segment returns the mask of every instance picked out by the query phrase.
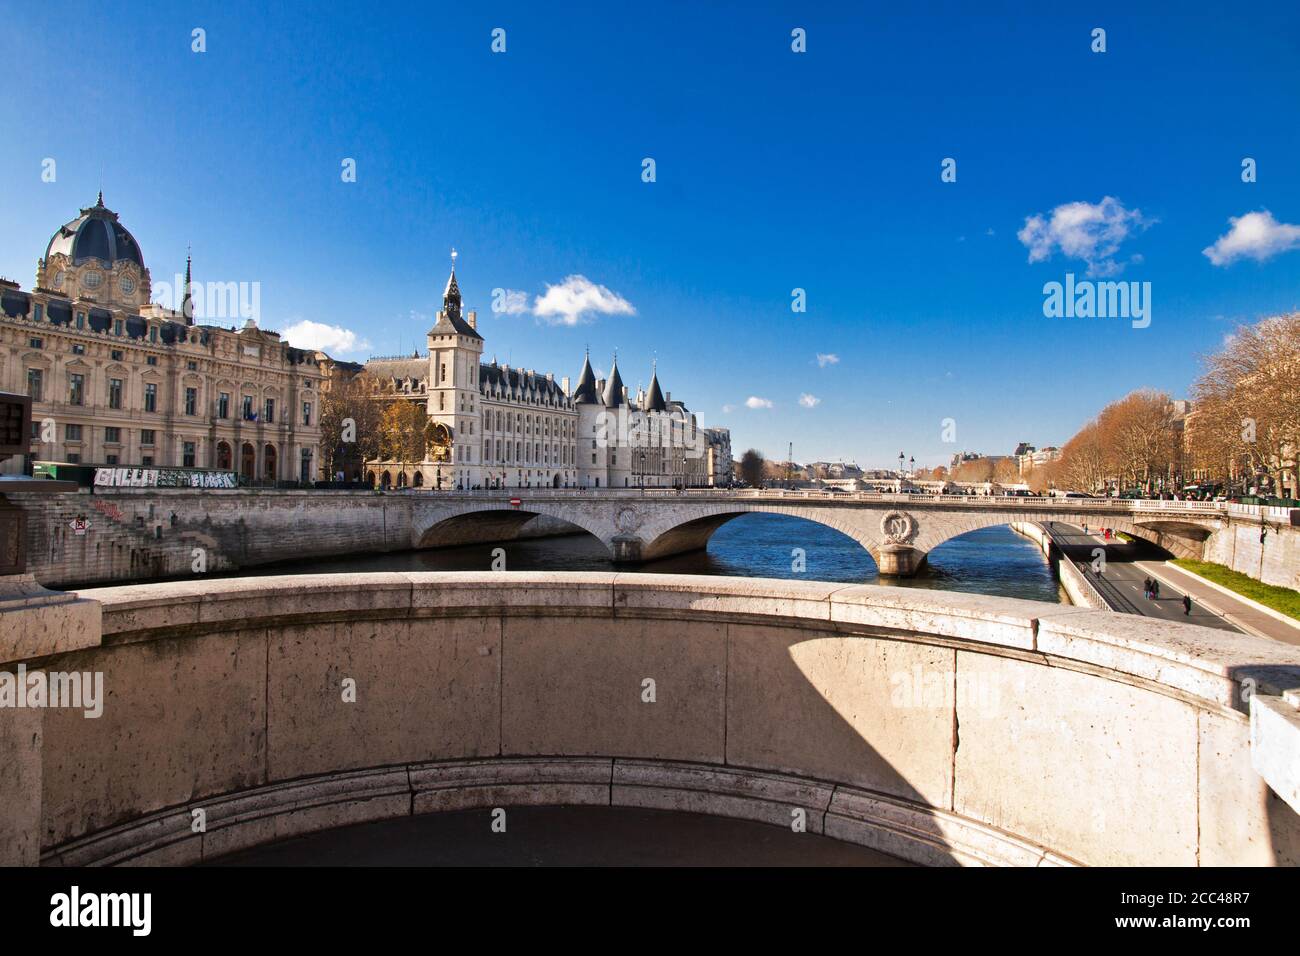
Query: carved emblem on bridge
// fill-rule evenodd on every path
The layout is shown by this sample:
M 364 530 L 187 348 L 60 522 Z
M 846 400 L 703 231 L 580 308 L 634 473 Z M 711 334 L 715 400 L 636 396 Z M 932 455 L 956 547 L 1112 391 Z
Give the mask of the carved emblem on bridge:
M 895 510 L 884 515 L 881 520 L 881 530 L 888 542 L 896 544 L 904 544 L 909 540 L 915 531 L 916 525 L 914 519 L 905 512 Z
M 630 534 L 635 532 L 641 524 L 640 518 L 634 510 L 625 508 L 619 511 L 617 518 L 617 527 L 621 532 Z

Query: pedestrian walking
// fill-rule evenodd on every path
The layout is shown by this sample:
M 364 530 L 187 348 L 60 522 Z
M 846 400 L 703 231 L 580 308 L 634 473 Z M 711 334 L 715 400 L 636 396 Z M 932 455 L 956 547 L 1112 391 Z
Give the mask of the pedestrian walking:
M 1147 600 L 1151 600 L 1152 590 L 1152 581 L 1149 577 L 1144 580 L 1144 596 Z
M 1183 602 L 1184 612 L 1185 616 L 1190 616 L 1190 612 L 1192 605 L 1192 600 L 1188 594 L 1184 594 L 1182 604 Z
M 1152 593 L 1153 599 L 1159 599 L 1159 581 L 1153 578 L 1152 583 Z

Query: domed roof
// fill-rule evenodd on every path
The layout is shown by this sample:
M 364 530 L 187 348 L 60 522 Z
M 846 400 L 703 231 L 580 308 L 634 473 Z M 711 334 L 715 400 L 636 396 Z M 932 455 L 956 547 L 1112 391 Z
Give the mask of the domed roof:
M 104 206 L 101 192 L 95 206 L 82 209 L 79 217 L 61 227 L 54 235 L 47 246 L 46 261 L 54 254 L 66 255 L 75 266 L 90 259 L 98 259 L 110 265 L 120 260 L 133 262 L 143 269 L 144 265 L 139 245 L 134 238 L 118 220 L 118 215 Z

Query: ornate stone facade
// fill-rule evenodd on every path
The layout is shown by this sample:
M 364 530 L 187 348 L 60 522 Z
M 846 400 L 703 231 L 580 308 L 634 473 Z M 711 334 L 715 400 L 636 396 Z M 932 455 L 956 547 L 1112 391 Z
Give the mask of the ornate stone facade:
M 151 280 L 138 244 L 102 200 L 56 232 L 38 266 L 35 288 L 27 294 L 14 282 L 0 280 L 0 390 L 29 394 L 33 400 L 32 457 L 43 460 L 101 465 L 196 467 L 239 471 L 241 478 L 260 483 L 315 480 L 319 454 L 319 392 L 323 375 L 314 352 L 295 348 L 250 320 L 239 330 L 193 324 L 187 266 L 184 303 L 178 312 L 150 302 Z

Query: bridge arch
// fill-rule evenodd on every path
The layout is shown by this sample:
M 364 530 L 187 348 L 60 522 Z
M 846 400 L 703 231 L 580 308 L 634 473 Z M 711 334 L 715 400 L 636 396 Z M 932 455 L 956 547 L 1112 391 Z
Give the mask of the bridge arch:
M 527 508 L 511 506 L 506 500 L 499 503 L 475 503 L 456 506 L 432 507 L 414 516 L 412 524 L 412 546 L 417 549 L 452 546 L 471 543 L 513 540 L 527 523 L 538 517 L 545 517 L 564 522 L 575 532 L 585 532 L 593 536 L 613 554 L 611 539 L 613 530 L 607 521 L 596 520 L 577 509 L 552 506 L 530 502 Z
M 1201 559 L 1205 540 L 1212 536 L 1214 530 L 1196 522 L 1153 518 L 1134 520 L 1129 517 L 1113 514 L 1052 513 L 991 512 L 964 512 L 945 521 L 924 521 L 911 547 L 925 554 L 949 540 L 979 529 L 1017 523 L 1039 523 L 1058 522 L 1081 526 L 1085 524 L 1091 529 L 1106 527 L 1123 532 L 1157 546 L 1179 557 Z
M 841 533 L 857 542 L 879 564 L 882 539 L 870 531 L 871 521 L 864 516 L 874 513 L 846 509 L 758 502 L 751 503 L 737 502 L 677 507 L 663 517 L 649 521 L 637 531 L 642 541 L 641 560 L 651 560 L 686 551 L 704 549 L 713 533 L 724 524 L 745 514 L 774 514 L 797 518 L 825 526 Z

